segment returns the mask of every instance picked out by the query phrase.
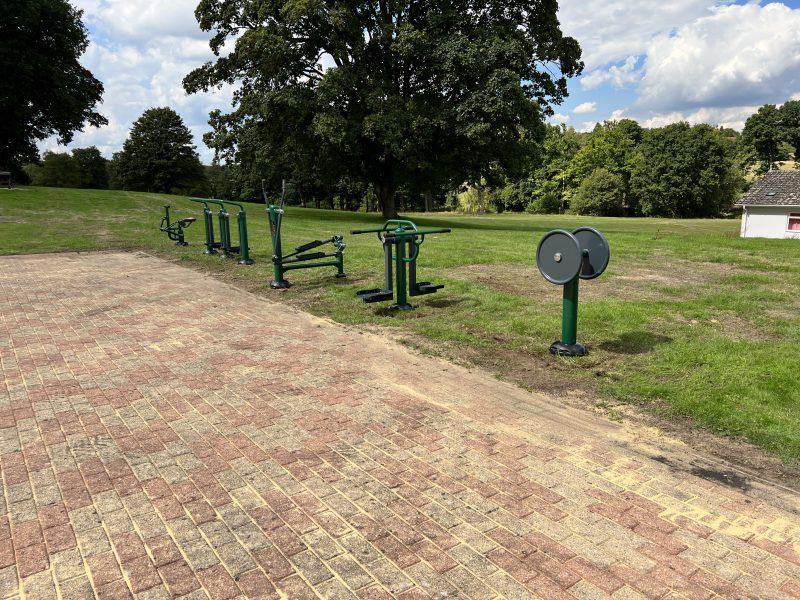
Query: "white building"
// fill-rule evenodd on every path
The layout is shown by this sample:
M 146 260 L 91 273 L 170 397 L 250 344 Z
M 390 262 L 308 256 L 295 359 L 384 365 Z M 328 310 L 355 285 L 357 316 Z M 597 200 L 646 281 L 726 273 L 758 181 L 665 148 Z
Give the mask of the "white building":
M 750 190 L 736 203 L 744 208 L 741 227 L 741 237 L 800 239 L 800 171 L 769 171 L 762 179 L 753 185 Z

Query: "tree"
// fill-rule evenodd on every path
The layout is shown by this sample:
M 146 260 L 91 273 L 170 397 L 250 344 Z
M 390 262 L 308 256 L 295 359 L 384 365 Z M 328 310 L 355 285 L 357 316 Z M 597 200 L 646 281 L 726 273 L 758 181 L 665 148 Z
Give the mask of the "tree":
M 95 146 L 85 148 L 77 148 L 72 150 L 72 155 L 78 169 L 80 180 L 80 187 L 86 189 L 108 189 L 109 185 L 109 180 L 107 166 L 108 160 L 103 157 Z
M 123 150 L 114 156 L 114 175 L 123 189 L 165 193 L 204 193 L 206 189 L 205 175 L 189 131 L 178 114 L 169 107 L 147 109 L 133 125 L 129 137 L 123 145 Z
M 623 206 L 626 188 L 623 178 L 619 175 L 599 167 L 584 179 L 571 201 L 571 208 L 573 212 L 583 215 L 610 216 L 621 216 L 624 210 Z
M 743 143 L 754 150 L 759 160 L 765 164 L 767 170 L 771 170 L 774 163 L 779 157 L 780 145 L 784 138 L 785 132 L 781 123 L 781 115 L 775 105 L 768 104 L 759 108 L 758 112 L 752 115 L 746 120 L 742 135 Z
M 326 178 L 334 164 L 339 174 L 371 183 L 385 216 L 395 216 L 395 194 L 404 183 L 422 181 L 438 187 L 443 178 L 456 183 L 481 181 L 490 166 L 511 172 L 520 168 L 520 157 L 529 155 L 530 145 L 543 137 L 542 116 L 567 95 L 567 78 L 582 72 L 578 42 L 561 34 L 555 0 L 435 0 L 415 3 L 408 0 L 346 2 L 342 0 L 254 0 L 244 3 L 201 0 L 195 14 L 203 31 L 214 31 L 210 46 L 219 58 L 191 72 L 183 82 L 188 93 L 240 81 L 236 111 L 217 118 L 213 148 L 235 154 L 248 130 L 265 124 L 275 140 L 264 147 L 266 160 L 282 160 L 276 149 L 283 145 L 309 154 L 311 163 L 323 165 Z M 236 39 L 231 54 L 218 55 L 228 39 Z M 322 61 L 334 63 L 327 70 Z
M 634 127 L 635 122 L 627 119 L 619 123 L 611 121 L 597 125 L 582 147 L 574 154 L 563 176 L 566 184 L 565 196 L 570 203 L 584 181 L 599 169 L 618 175 L 622 179 L 625 202 L 630 205 L 625 207 L 630 214 L 636 212 L 637 207 L 630 204 L 628 189 L 631 173 L 631 159 L 637 146 L 636 139 L 642 135 L 642 130 Z
M 85 122 L 97 127 L 108 123 L 94 108 L 102 99 L 103 85 L 77 61 L 87 47 L 87 33 L 81 21 L 82 12 L 72 7 L 67 0 L 4 0 L 0 28 L 0 138 L 0 167 L 16 169 L 24 162 L 36 160 L 36 142 L 55 134 L 62 144 L 70 143 L 75 131 L 81 129 Z
M 31 180 L 31 184 L 37 186 L 71 188 L 80 188 L 81 179 L 78 164 L 69 153 L 57 153 L 49 151 L 42 156 L 41 165 L 26 165 L 25 170 Z
M 637 201 L 643 215 L 657 217 L 683 217 L 688 218 L 715 217 L 732 205 L 741 182 L 741 176 L 734 163 L 735 145 L 717 129 L 709 125 L 698 125 L 691 127 L 688 123 L 682 122 L 657 129 L 646 130 L 632 162 L 630 186 L 631 193 Z
M 784 103 L 779 110 L 780 123 L 783 131 L 783 137 L 787 142 L 793 146 L 795 162 L 800 162 L 800 100 L 791 100 Z

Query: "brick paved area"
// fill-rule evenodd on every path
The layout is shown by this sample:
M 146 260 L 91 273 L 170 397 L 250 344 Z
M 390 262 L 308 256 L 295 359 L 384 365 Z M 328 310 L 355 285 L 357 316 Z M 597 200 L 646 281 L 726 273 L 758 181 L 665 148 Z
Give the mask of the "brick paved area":
M 625 438 L 623 428 L 497 381 L 479 371 L 467 371 L 261 299 L 194 272 L 140 254 L 72 255 L 0 258 L 0 358 L 5 385 L 0 387 L 0 597 L 15 598 L 315 598 L 594 598 L 721 597 L 800 598 L 800 534 L 796 497 L 752 483 L 749 495 L 685 473 L 666 457 L 651 461 L 648 449 Z

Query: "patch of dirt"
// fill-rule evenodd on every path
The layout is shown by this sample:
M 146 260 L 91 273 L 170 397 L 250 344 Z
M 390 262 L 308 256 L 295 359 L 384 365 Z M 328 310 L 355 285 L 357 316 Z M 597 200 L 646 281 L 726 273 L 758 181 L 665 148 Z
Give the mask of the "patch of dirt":
M 627 262 L 623 271 L 620 266 L 612 266 L 604 275 L 580 287 L 581 300 L 624 299 L 647 299 L 663 297 L 669 288 L 680 288 L 682 296 L 695 297 L 700 295 L 691 290 L 691 285 L 696 285 L 698 290 L 706 289 L 710 282 L 743 271 L 723 264 L 672 259 L 662 267 L 648 263 Z M 458 280 L 476 283 L 505 293 L 544 300 L 552 298 L 554 286 L 544 279 L 535 265 L 495 264 L 491 265 L 477 264 L 452 268 L 444 271 L 445 276 Z
M 528 353 L 495 346 L 488 348 L 466 348 L 432 342 L 425 338 L 404 333 L 401 342 L 420 352 L 448 360 L 467 368 L 480 367 L 495 373 L 499 379 L 513 383 L 525 389 L 550 396 L 573 407 L 598 413 L 609 419 L 622 423 L 632 445 L 645 438 L 650 446 L 674 444 L 676 439 L 698 454 L 723 461 L 741 471 L 738 475 L 725 475 L 732 485 L 740 486 L 742 472 L 756 480 L 767 481 L 800 492 L 800 464 L 784 464 L 780 459 L 743 440 L 719 436 L 702 428 L 690 418 L 672 415 L 665 417 L 665 407 L 656 405 L 638 406 L 614 402 L 601 398 L 596 388 L 600 378 L 618 378 L 607 361 L 601 366 L 592 362 L 590 355 L 581 360 L 580 364 L 542 352 Z M 706 471 L 710 473 L 729 473 L 727 468 L 711 469 L 704 461 L 701 465 L 687 459 L 680 468 L 699 476 Z M 591 376 L 576 382 L 575 377 L 565 375 L 577 369 L 586 370 Z M 374 333 L 385 334 L 385 329 L 373 325 L 369 330 Z

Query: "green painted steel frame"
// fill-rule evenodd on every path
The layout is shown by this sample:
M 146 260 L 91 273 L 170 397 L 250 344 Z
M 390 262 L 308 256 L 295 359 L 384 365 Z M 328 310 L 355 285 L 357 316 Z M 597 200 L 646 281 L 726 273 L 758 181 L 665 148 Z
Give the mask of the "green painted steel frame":
M 285 289 L 291 287 L 292 283 L 285 279 L 285 273 L 292 270 L 328 267 L 335 267 L 337 271 L 335 277 L 341 278 L 347 277 L 343 266 L 343 259 L 345 246 L 341 236 L 332 236 L 329 240 L 319 243 L 316 247 L 328 243 L 333 243 L 335 248 L 334 253 L 326 253 L 319 258 L 333 258 L 334 260 L 319 262 L 306 262 L 300 256 L 300 249 L 283 256 L 282 250 L 281 231 L 284 213 L 284 209 L 271 204 L 266 207 L 272 244 L 273 280 L 269 286 L 274 289 Z M 298 256 L 298 260 L 287 263 L 287 259 Z

